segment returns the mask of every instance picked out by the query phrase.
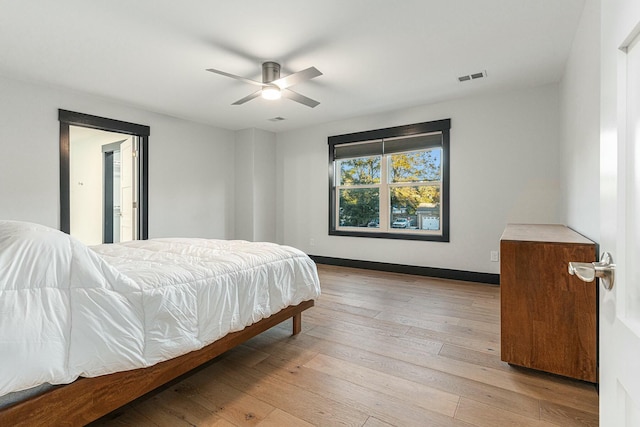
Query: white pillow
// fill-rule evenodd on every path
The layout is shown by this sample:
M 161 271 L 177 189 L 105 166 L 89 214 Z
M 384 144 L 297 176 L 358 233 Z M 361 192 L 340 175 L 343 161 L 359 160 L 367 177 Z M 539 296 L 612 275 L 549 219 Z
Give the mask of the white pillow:
M 32 289 L 37 288 L 68 288 L 72 255 L 70 236 L 57 230 L 34 223 L 0 220 L 0 290 Z

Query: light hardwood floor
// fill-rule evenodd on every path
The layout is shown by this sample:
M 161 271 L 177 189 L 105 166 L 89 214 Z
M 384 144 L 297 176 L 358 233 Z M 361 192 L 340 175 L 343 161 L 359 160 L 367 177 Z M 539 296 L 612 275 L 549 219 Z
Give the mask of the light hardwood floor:
M 303 314 L 303 331 L 299 336 L 290 337 L 290 321 L 277 326 L 222 356 L 195 373 L 96 422 L 95 426 L 279 426 L 342 425 L 371 427 L 390 426 L 598 426 L 598 395 L 593 385 L 511 366 L 500 361 L 499 286 L 442 280 L 415 276 L 318 265 L 323 293 L 314 306 Z

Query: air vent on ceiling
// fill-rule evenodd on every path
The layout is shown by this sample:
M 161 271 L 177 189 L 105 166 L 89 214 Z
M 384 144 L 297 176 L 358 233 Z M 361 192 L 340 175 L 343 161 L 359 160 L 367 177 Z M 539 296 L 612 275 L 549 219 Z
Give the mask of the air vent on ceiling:
M 267 120 L 271 121 L 276 122 L 285 120 L 285 118 L 278 116 L 279 117 L 275 117 Z
M 487 76 L 486 70 L 484 70 L 484 71 L 467 75 L 464 75 L 457 78 L 461 82 L 482 78 Z

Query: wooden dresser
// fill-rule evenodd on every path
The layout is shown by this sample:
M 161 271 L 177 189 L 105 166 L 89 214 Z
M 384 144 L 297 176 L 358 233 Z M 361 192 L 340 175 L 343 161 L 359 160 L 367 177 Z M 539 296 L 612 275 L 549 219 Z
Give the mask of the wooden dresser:
M 596 244 L 563 225 L 539 225 L 511 224 L 506 227 L 500 242 L 501 259 L 500 270 L 501 302 L 501 359 L 509 363 L 591 382 L 597 382 L 597 289 L 596 282 L 586 283 L 568 273 L 569 261 L 588 262 L 596 261 Z

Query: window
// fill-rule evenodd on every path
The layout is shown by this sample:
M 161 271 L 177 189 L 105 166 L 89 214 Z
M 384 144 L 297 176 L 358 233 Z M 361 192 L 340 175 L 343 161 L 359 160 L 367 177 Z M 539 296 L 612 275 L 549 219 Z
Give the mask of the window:
M 449 141 L 450 119 L 329 137 L 330 185 L 330 215 L 329 234 L 336 235 L 420 240 L 449 241 Z

